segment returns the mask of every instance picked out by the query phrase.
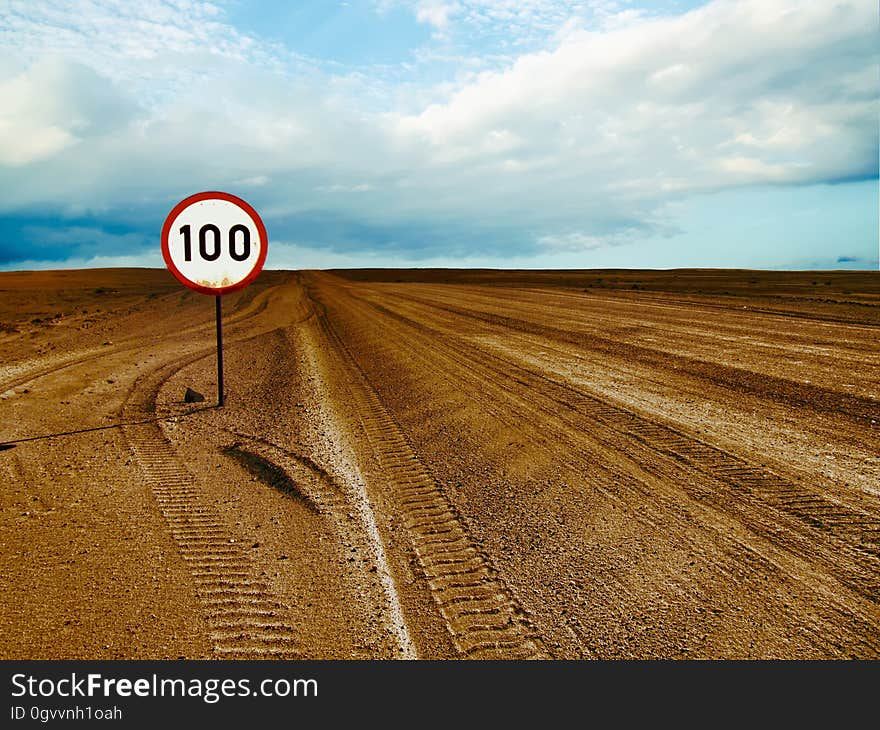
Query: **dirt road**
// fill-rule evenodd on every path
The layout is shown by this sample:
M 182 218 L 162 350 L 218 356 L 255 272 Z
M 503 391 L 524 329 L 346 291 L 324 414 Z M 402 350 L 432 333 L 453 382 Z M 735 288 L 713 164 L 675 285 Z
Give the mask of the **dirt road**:
M 880 281 L 876 273 L 379 271 L 266 273 L 245 292 L 225 298 L 227 407 L 214 409 L 213 302 L 181 289 L 164 271 L 109 271 L 0 274 L 0 581 L 0 657 L 9 658 L 295 657 L 424 658 L 880 657 Z M 206 403 L 183 403 L 187 386 L 207 395 Z

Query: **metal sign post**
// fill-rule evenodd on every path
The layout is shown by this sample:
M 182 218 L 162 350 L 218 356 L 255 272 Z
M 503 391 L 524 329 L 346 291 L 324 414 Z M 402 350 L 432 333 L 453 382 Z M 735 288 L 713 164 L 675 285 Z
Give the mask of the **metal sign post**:
M 246 201 L 228 193 L 214 191 L 199 193 L 188 197 L 176 205 L 168 215 L 162 229 L 161 243 L 163 258 L 171 273 L 185 286 L 197 292 L 215 296 L 217 350 L 218 406 L 223 407 L 225 403 L 223 366 L 221 296 L 247 287 L 261 272 L 267 255 L 267 233 L 260 216 Z
M 223 363 L 222 327 L 221 304 L 221 298 L 219 295 L 215 297 L 217 351 L 218 403 L 218 407 L 224 407 L 224 386 Z

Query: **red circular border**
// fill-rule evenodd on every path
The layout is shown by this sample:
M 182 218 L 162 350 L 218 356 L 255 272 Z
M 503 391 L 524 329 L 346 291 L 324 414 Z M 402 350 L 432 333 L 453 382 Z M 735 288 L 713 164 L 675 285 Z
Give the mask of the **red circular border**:
M 179 202 L 171 211 L 163 224 L 161 236 L 161 247 L 163 258 L 167 267 L 179 282 L 185 286 L 200 293 L 211 295 L 220 296 L 237 291 L 249 285 L 261 272 L 266 258 L 268 246 L 268 239 L 266 229 L 261 218 L 254 208 L 241 198 L 228 193 L 217 191 L 207 191 L 192 195 Z M 218 199 L 234 204 L 243 210 L 255 223 L 261 238 L 261 250 L 253 269 L 245 278 L 235 284 L 223 287 L 215 288 L 207 287 L 193 282 L 183 275 L 175 265 L 170 255 L 169 246 L 169 238 L 171 225 L 180 213 L 186 208 L 195 203 L 211 199 Z

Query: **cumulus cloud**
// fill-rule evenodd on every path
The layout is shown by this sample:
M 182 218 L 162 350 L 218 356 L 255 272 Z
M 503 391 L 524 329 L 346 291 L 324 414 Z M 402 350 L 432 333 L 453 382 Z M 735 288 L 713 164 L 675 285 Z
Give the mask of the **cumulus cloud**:
M 0 80 L 0 98 L 4 99 L 0 112 L 0 164 L 17 167 L 49 158 L 85 139 L 110 135 L 134 116 L 135 105 L 120 95 L 109 81 L 88 67 L 56 57 L 48 57 L 38 61 L 22 72 Z
M 413 253 L 427 258 L 451 251 L 587 250 L 675 230 L 669 203 L 700 193 L 765 184 L 782 186 L 876 177 L 878 160 L 877 17 L 875 2 L 804 3 L 797 0 L 718 0 L 684 14 L 657 17 L 621 11 L 614 4 L 492 0 L 418 1 L 411 6 L 419 19 L 450 36 L 463 24 L 486 30 L 512 27 L 511 38 L 544 38 L 541 48 L 505 49 L 509 59 L 497 67 L 418 89 L 419 108 L 366 73 L 340 75 L 231 27 L 218 4 L 149 0 L 135 4 L 96 0 L 88 3 L 8 2 L 0 11 L 0 38 L 12 53 L 0 60 L 0 182 L 4 189 L 0 211 L 14 216 L 41 206 L 69 215 L 126 215 L 156 229 L 169 205 L 197 189 L 241 188 L 287 237 L 337 247 L 397 250 L 421 233 Z
M 416 17 L 419 22 L 429 24 L 434 27 L 437 31 L 442 33 L 448 28 L 450 21 L 450 16 L 454 14 L 460 10 L 458 3 L 441 0 L 420 0 L 416 7 Z
M 272 62 L 271 54 L 265 45 L 224 21 L 222 7 L 215 3 L 184 0 L 144 0 L 134 3 L 123 0 L 7 0 L 0 8 L 0 38 L 3 48 L 26 61 L 35 61 L 50 52 L 99 70 L 103 75 L 136 86 L 141 92 L 166 90 L 168 80 L 191 81 L 210 74 L 216 60 L 232 60 L 238 62 Z
M 368 192 L 374 189 L 373 185 L 367 183 L 363 183 L 351 185 L 345 185 L 336 183 L 338 184 L 320 186 L 316 188 L 316 192 L 329 193 L 357 193 Z
M 383 11 L 392 6 L 408 7 L 418 21 L 435 27 L 437 39 L 461 48 L 473 47 L 491 39 L 499 55 L 505 56 L 544 46 L 575 29 L 589 24 L 606 27 L 634 17 L 637 11 L 621 10 L 616 0 L 378 0 L 377 5 Z
M 508 159 L 548 158 L 555 173 L 567 178 L 591 175 L 598 184 L 605 176 L 616 187 L 649 194 L 660 184 L 680 189 L 684 177 L 692 190 L 744 183 L 818 181 L 868 171 L 876 165 L 876 14 L 871 3 L 809 4 L 781 0 L 744 2 L 717 2 L 679 17 L 645 20 L 614 31 L 573 33 L 554 51 L 523 56 L 511 68 L 487 74 L 456 92 L 448 101 L 431 105 L 419 114 L 398 117 L 396 130 L 400 137 L 429 145 L 429 159 L 438 165 L 468 161 L 504 163 Z M 489 142 L 500 135 L 527 141 L 513 156 L 491 152 Z
M 612 231 L 603 235 L 589 234 L 577 231 L 540 236 L 537 243 L 543 248 L 553 253 L 560 252 L 571 252 L 575 253 L 631 244 L 647 233 L 669 233 L 670 231 L 661 231 L 659 226 L 642 225 L 641 227 L 625 228 L 616 228 Z

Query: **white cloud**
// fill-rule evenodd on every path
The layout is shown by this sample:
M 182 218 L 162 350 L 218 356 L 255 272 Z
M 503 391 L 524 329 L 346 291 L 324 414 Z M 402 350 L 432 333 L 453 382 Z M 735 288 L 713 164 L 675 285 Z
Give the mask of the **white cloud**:
M 47 124 L 36 126 L 29 124 L 25 116 L 13 118 L 7 113 L 0 120 L 0 164 L 16 167 L 47 158 L 76 142 L 76 138 L 65 130 L 53 124 Z
M 621 3 L 614 0 L 377 0 L 377 7 L 383 12 L 393 5 L 409 7 L 418 22 L 429 24 L 435 28 L 435 38 L 449 44 L 472 48 L 485 47 L 486 41 L 490 39 L 503 58 L 512 59 L 516 54 L 545 48 L 574 30 L 585 27 L 607 28 L 620 26 L 641 16 L 641 11 L 621 8 Z
M 22 72 L 0 79 L 0 97 L 3 101 L 0 111 L 0 164 L 20 166 L 49 158 L 87 138 L 108 134 L 129 121 L 134 113 L 134 105 L 120 96 L 111 83 L 87 67 L 55 57 L 48 57 L 38 61 Z
M 336 76 L 279 47 L 266 44 L 231 27 L 218 5 L 180 1 L 83 2 L 10 2 L 0 8 L 0 40 L 11 53 L 0 59 L 0 182 L 4 190 L 0 210 L 13 211 L 48 205 L 67 211 L 97 211 L 135 204 L 160 207 L 198 189 L 251 186 L 267 216 L 323 215 L 387 228 L 418 224 L 509 231 L 511 238 L 558 250 L 576 250 L 625 239 L 633 231 L 667 231 L 669 201 L 700 192 L 760 184 L 804 184 L 864 175 L 877 166 L 877 16 L 875 2 L 804 3 L 794 0 L 719 0 L 680 16 L 623 15 L 615 4 L 462 0 L 412 5 L 431 26 L 453 36 L 463 24 L 490 35 L 511 27 L 512 46 L 497 45 L 512 61 L 487 72 L 472 69 L 438 86 L 421 86 L 405 93 L 376 84 L 369 73 Z M 525 39 L 539 37 L 544 44 L 528 50 Z M 413 99 L 428 99 L 413 111 Z
M 529 190 L 540 200 L 553 198 L 556 212 L 593 209 L 589 196 L 604 206 L 619 207 L 618 195 L 625 194 L 627 204 L 660 200 L 665 192 L 698 192 L 745 184 L 813 182 L 846 177 L 876 165 L 877 90 L 866 83 L 866 66 L 877 76 L 876 9 L 871 2 L 805 4 L 791 0 L 721 1 L 678 17 L 636 20 L 617 30 L 571 32 L 556 50 L 525 55 L 509 68 L 485 74 L 417 114 L 395 116 L 394 131 L 400 141 L 420 150 L 426 166 L 446 167 L 470 194 L 472 188 L 492 188 L 486 161 L 494 156 L 507 168 L 537 159 L 553 161 L 540 177 L 526 180 L 513 200 L 521 202 Z M 519 141 L 514 152 L 492 148 L 492 141 L 501 133 Z
M 270 180 L 269 176 L 263 175 L 254 176 L 245 178 L 235 181 L 234 184 L 246 187 L 260 187 L 266 185 Z
M 600 237 L 585 234 L 577 232 L 571 232 L 571 233 L 542 236 L 538 239 L 538 243 L 545 248 L 555 251 L 579 251 L 594 250 L 609 245 L 606 241 Z
M 17 260 L 11 265 L 0 264 L 0 270 L 34 271 L 39 270 L 110 268 L 162 268 L 164 264 L 161 254 L 157 251 L 144 251 L 143 253 L 127 255 L 106 255 L 66 257 L 47 260 L 43 259 L 35 259 Z
M 457 2 L 448 2 L 444 0 L 419 0 L 416 7 L 416 17 L 419 22 L 429 24 L 442 33 L 448 28 L 450 21 L 450 17 L 461 9 Z
M 252 66 L 302 72 L 315 66 L 309 59 L 269 43 L 261 42 L 227 22 L 222 7 L 216 3 L 187 0 L 32 0 L 7 0 L 0 5 L 0 46 L 8 57 L 29 65 L 49 56 L 63 57 L 66 61 L 90 67 L 103 76 L 124 85 L 126 91 L 147 105 L 177 102 L 209 79 L 220 79 L 231 66 Z
M 497 260 L 494 256 L 477 253 L 469 255 L 445 255 L 441 250 L 427 257 L 403 252 L 387 252 L 371 250 L 350 251 L 342 253 L 336 252 L 321 244 L 311 245 L 303 243 L 294 243 L 284 240 L 271 242 L 266 263 L 266 269 L 394 268 L 415 268 L 424 267 L 447 268 L 490 268 L 497 267 Z M 515 268 L 534 268 L 534 262 L 530 257 L 512 255 L 505 258 L 505 265 Z
M 363 183 L 348 185 L 335 183 L 337 184 L 319 186 L 315 188 L 316 191 L 322 193 L 357 193 L 368 192 L 374 189 L 374 186 L 368 183 Z

